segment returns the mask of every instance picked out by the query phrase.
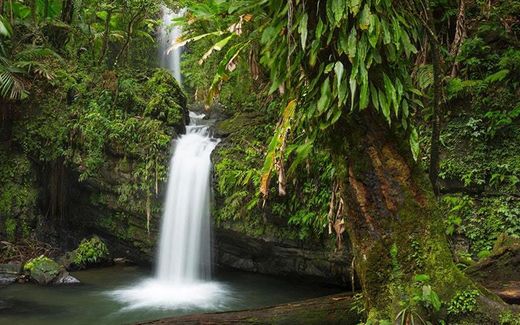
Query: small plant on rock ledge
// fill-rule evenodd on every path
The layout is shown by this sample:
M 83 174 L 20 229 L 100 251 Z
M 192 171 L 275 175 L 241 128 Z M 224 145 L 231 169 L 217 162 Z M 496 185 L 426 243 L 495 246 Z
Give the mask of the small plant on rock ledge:
M 101 262 L 107 259 L 109 254 L 108 248 L 104 242 L 97 236 L 93 236 L 92 238 L 88 239 L 83 239 L 78 247 L 75 252 L 73 263 L 79 267 L 84 267 L 90 264 L 96 264 Z
M 448 306 L 448 314 L 454 316 L 466 314 L 473 312 L 477 308 L 477 303 L 476 299 L 479 295 L 479 290 L 466 290 L 459 292 L 453 297 Z

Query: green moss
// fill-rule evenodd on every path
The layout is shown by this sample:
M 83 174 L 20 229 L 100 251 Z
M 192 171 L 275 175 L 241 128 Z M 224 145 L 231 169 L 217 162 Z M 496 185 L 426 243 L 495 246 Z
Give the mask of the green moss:
M 506 312 L 501 313 L 499 317 L 500 325 L 520 325 L 520 312 L 504 311 Z
M 43 255 L 39 256 L 39 257 L 32 259 L 25 263 L 24 267 L 24 271 L 28 272 L 33 280 L 40 284 L 48 284 L 59 274 L 61 270 L 61 266 L 53 260 Z

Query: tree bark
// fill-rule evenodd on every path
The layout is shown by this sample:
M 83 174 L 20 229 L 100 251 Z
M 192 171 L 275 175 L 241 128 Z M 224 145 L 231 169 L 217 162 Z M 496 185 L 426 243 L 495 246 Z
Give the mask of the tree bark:
M 36 25 L 36 0 L 30 0 L 30 8 L 32 24 L 35 25 Z
M 44 10 L 43 15 L 44 17 L 42 18 L 47 19 L 49 14 L 48 15 L 49 7 L 49 0 L 44 0 Z
M 450 47 L 450 56 L 453 61 L 451 72 L 451 77 L 453 78 L 457 76 L 459 69 L 459 64 L 457 61 L 458 56 L 460 52 L 460 48 L 463 42 L 466 37 L 465 16 L 465 0 L 460 0 L 458 14 L 456 24 L 456 29 L 453 42 Z
M 439 196 L 440 190 L 438 178 L 440 166 L 440 139 L 442 112 L 442 107 L 441 103 L 442 97 L 442 77 L 440 45 L 435 35 L 437 35 L 436 30 L 435 23 L 432 11 L 427 2 L 426 3 L 425 13 L 428 26 L 434 36 L 429 38 L 431 42 L 430 46 L 431 50 L 431 57 L 433 69 L 433 88 L 432 119 L 432 129 L 430 155 L 429 177 L 432 185 L 434 194 Z
M 73 0 L 63 0 L 62 5 L 61 20 L 67 24 L 71 24 L 73 19 L 74 5 Z
M 128 49 L 131 39 L 133 32 L 134 25 L 141 15 L 142 9 L 138 9 L 137 13 L 133 16 L 128 24 L 127 32 L 127 36 L 124 44 L 119 52 L 116 57 L 115 61 L 115 65 L 117 66 L 121 57 L 122 57 L 123 53 Z
M 354 325 L 359 324 L 360 319 L 355 312 L 350 311 L 350 307 L 352 300 L 351 296 L 344 294 L 316 298 L 294 303 L 284 304 L 276 306 L 240 311 L 223 312 L 182 316 L 148 322 L 141 324 L 318 324 L 333 324 Z
M 449 302 L 457 291 L 473 289 L 478 287 L 455 266 L 445 235 L 442 217 L 436 203 L 431 186 L 426 179 L 423 171 L 416 167 L 407 148 L 403 148 L 398 145 L 406 142 L 399 136 L 395 134 L 377 114 L 367 110 L 356 118 L 352 117 L 334 132 L 338 138 L 334 143 L 334 158 L 340 184 L 340 194 L 345 204 L 344 218 L 352 245 L 356 271 L 362 287 L 367 311 L 371 320 L 389 320 L 393 322 L 401 309 L 400 301 L 409 294 L 414 285 L 414 276 L 418 274 L 429 274 L 432 287 L 444 301 Z M 489 300 L 483 294 L 482 308 L 487 308 Z M 343 148 L 337 149 L 339 143 L 343 143 Z
M 109 10 L 107 14 L 106 20 L 105 23 L 105 29 L 103 37 L 103 43 L 101 52 L 98 64 L 102 64 L 105 57 L 108 46 L 110 30 L 110 22 L 112 15 L 112 10 Z

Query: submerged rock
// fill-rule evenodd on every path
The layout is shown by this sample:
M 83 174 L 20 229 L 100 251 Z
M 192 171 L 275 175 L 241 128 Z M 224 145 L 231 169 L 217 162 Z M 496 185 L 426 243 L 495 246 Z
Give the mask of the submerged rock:
M 3 286 L 11 284 L 16 282 L 18 278 L 18 275 L 6 274 L 0 273 L 0 286 Z
M 53 284 L 61 285 L 62 284 L 79 284 L 80 282 L 79 280 L 68 273 L 68 272 L 65 271 L 61 273 L 60 274 L 53 282 Z
M 8 263 L 6 264 L 0 264 L 0 274 L 4 274 L 17 275 L 21 273 L 22 269 L 22 264 L 20 263 Z
M 11 284 L 17 281 L 18 278 L 21 273 L 22 268 L 21 263 L 9 263 L 5 264 L 0 264 L 0 286 L 3 286 Z

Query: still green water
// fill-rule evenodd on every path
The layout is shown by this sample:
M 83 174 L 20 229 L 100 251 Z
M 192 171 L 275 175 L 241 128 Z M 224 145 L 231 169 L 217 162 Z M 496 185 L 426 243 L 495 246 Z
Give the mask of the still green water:
M 208 309 L 193 308 L 180 310 L 151 308 L 128 309 L 126 305 L 115 300 L 110 294 L 115 289 L 126 288 L 151 276 L 151 271 L 132 266 L 118 266 L 107 268 L 90 270 L 73 273 L 82 283 L 79 285 L 44 287 L 31 284 L 14 284 L 0 289 L 0 324 L 26 325 L 69 324 L 129 324 L 140 321 L 156 319 L 170 316 L 213 311 L 234 310 L 266 306 L 336 293 L 336 289 L 293 283 L 281 279 L 255 274 L 239 272 L 219 272 L 215 280 L 224 285 L 228 291 L 227 299 L 220 304 L 218 308 Z

